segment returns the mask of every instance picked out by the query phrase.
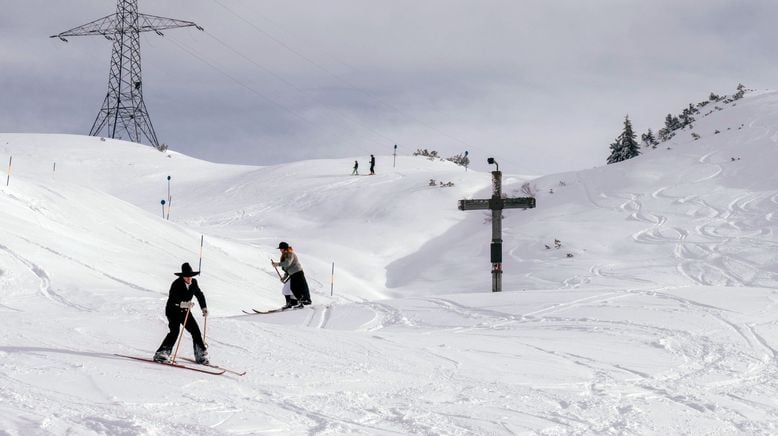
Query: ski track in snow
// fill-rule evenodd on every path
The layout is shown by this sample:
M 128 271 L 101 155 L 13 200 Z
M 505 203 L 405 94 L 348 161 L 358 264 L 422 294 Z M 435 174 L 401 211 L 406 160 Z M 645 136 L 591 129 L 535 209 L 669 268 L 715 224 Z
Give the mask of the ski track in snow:
M 81 311 L 89 311 L 90 309 L 72 302 L 52 289 L 51 284 L 51 279 L 44 269 L 33 262 L 21 256 L 8 248 L 7 246 L 0 244 L 0 249 L 6 252 L 25 266 L 32 274 L 38 278 L 39 282 L 39 286 L 38 290 L 42 296 L 48 300 L 57 304 L 77 309 Z
M 71 262 L 87 269 L 95 272 L 103 276 L 128 287 L 139 291 L 158 294 L 158 292 L 121 279 L 104 272 L 94 267 L 62 253 L 37 243 L 34 241 L 24 237 L 16 235 L 18 238 L 28 243 L 39 247 L 53 254 L 61 257 Z M 52 292 L 49 288 L 46 292 L 50 293 Z M 41 270 L 41 274 L 45 275 L 45 272 Z M 46 277 L 46 282 L 49 282 L 48 277 Z M 81 308 L 84 310 L 89 310 L 86 308 Z
M 694 239 L 683 226 L 667 226 L 671 219 L 666 216 L 647 211 L 642 200 L 644 193 L 627 193 L 628 198 L 618 208 L 629 214 L 627 219 L 651 225 L 633 234 L 632 239 L 637 243 L 653 245 L 674 245 L 673 253 L 677 260 L 676 270 L 693 283 L 705 285 L 738 286 L 761 286 L 778 287 L 774 274 L 763 270 L 761 262 L 754 262 L 747 257 L 724 250 L 732 238 L 737 238 L 741 241 L 750 241 L 755 248 L 774 249 L 778 243 L 764 239 L 774 234 L 769 226 L 773 212 L 764 213 L 761 204 L 765 201 L 775 204 L 778 198 L 775 193 L 759 194 L 746 193 L 733 198 L 725 208 L 716 208 L 695 194 L 679 197 L 668 195 L 668 191 L 679 188 L 676 186 L 663 186 L 650 193 L 649 198 L 657 200 L 667 199 L 680 206 L 689 207 L 687 215 L 707 218 L 706 222 L 694 227 Z M 709 175 L 693 179 L 692 184 L 707 182 L 719 176 L 723 171 L 721 165 L 708 163 L 715 152 L 709 152 L 699 158 L 698 162 L 703 165 L 715 165 L 715 170 Z M 600 266 L 592 266 L 589 272 L 599 277 L 621 278 L 625 280 L 640 279 L 636 277 L 622 276 L 616 273 L 605 273 Z M 618 198 L 624 194 L 601 193 L 600 198 Z
M 751 326 L 738 324 L 727 319 L 728 310 L 673 295 L 665 290 L 651 290 L 634 290 L 623 293 L 609 292 L 563 303 L 524 313 L 520 316 L 493 310 L 476 310 L 447 299 L 428 298 L 421 300 L 437 305 L 445 310 L 475 321 L 475 325 L 467 328 L 451 327 L 449 331 L 456 334 L 479 333 L 485 330 L 524 329 L 551 323 L 560 329 L 585 327 L 589 331 L 604 331 L 614 335 L 622 335 L 626 332 L 636 332 L 647 337 L 667 337 L 696 345 L 692 348 L 677 350 L 687 362 L 684 366 L 660 375 L 653 375 L 617 364 L 562 350 L 528 344 L 529 348 L 588 370 L 594 375 L 588 388 L 591 396 L 587 409 L 601 407 L 613 400 L 608 392 L 633 392 L 618 402 L 625 411 L 638 411 L 641 403 L 658 397 L 687 408 L 694 413 L 710 413 L 736 417 L 740 415 L 735 407 L 730 408 L 717 404 L 712 399 L 699 397 L 697 387 L 702 380 L 719 379 L 714 383 L 704 382 L 719 396 L 733 397 L 728 386 L 757 386 L 775 376 L 775 351 Z M 744 352 L 721 347 L 712 339 L 690 335 L 687 331 L 631 321 L 609 321 L 590 318 L 555 317 L 556 313 L 572 311 L 578 308 L 635 296 L 646 296 L 673 301 L 692 311 L 691 317 L 702 316 L 714 319 L 741 339 Z M 368 304 L 382 316 L 381 327 L 386 328 L 401 326 L 428 329 L 430 325 L 420 325 L 406 321 L 412 317 L 380 305 Z M 556 421 L 581 431 L 593 431 L 603 423 L 580 416 L 559 414 Z M 731 378 L 730 360 L 747 359 L 753 362 L 749 370 Z M 640 418 L 641 414 L 637 413 L 618 424 L 624 425 L 631 420 Z M 626 377 L 618 381 L 612 377 L 621 372 Z M 736 421 L 723 418 L 722 422 L 737 426 Z M 776 412 L 763 407 L 764 411 L 776 417 Z M 559 399 L 560 403 L 576 401 Z M 664 387 L 673 385 L 673 391 Z

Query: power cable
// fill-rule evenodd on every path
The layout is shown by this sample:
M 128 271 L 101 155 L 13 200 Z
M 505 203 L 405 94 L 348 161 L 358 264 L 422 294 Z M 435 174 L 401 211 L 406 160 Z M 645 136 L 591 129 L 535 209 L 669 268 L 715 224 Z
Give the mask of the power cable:
M 376 96 L 365 90 L 357 87 L 344 78 L 333 73 L 326 68 L 307 56 L 291 47 L 287 44 L 266 31 L 225 5 L 219 0 L 212 0 L 217 4 L 230 13 L 256 30 L 283 48 L 311 64 L 329 76 L 334 78 L 342 83 L 350 89 L 364 94 L 376 102 L 398 113 L 403 115 L 426 128 L 461 144 L 467 146 L 468 142 L 440 130 L 422 121 L 391 104 L 385 102 Z
M 308 95 L 308 93 L 304 90 L 277 73 L 257 62 L 248 56 L 242 53 L 208 31 L 204 32 L 218 43 L 241 58 L 252 64 L 264 72 L 268 74 L 295 90 L 304 95 Z M 355 124 L 359 127 L 382 139 L 393 143 L 397 143 L 393 139 L 372 128 L 365 125 L 357 120 L 350 119 L 332 110 L 332 114 L 346 122 Z
M 170 41 L 180 49 L 202 62 L 240 86 L 273 105 L 289 113 L 301 121 L 315 128 L 319 127 L 309 120 L 299 112 L 287 107 L 230 74 L 211 62 L 199 55 L 193 50 L 187 47 L 182 43 L 166 35 L 166 40 Z M 338 135 L 330 133 L 330 138 L 336 138 Z M 359 149 L 366 150 L 363 145 L 358 144 Z M 343 140 L 342 136 L 336 139 Z M 347 137 L 346 140 L 354 140 Z

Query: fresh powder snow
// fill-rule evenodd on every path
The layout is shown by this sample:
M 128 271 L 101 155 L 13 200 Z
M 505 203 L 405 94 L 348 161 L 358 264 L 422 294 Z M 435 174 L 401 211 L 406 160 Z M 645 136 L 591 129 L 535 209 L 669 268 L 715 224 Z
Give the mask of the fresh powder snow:
M 66 135 L 0 134 L 0 433 L 11 435 L 130 435 L 313 434 L 317 435 L 686 434 L 775 434 L 778 430 L 778 259 L 778 173 L 774 156 L 778 139 L 778 92 L 756 91 L 709 114 L 642 156 L 618 164 L 540 177 L 517 175 L 503 167 L 503 192 L 512 197 L 535 195 L 537 209 L 503 211 L 504 293 L 491 293 L 489 211 L 458 211 L 457 200 L 491 196 L 491 174 L 417 156 L 377 156 L 376 176 L 350 176 L 355 158 L 366 169 L 368 156 L 298 162 L 266 167 L 217 164 L 118 140 Z M 150 358 L 168 331 L 164 311 L 168 288 L 184 261 L 203 272 L 197 277 L 211 311 L 206 323 L 198 306 L 192 311 L 209 345 L 211 362 L 247 374 L 208 375 L 115 356 L 121 354 Z M 281 240 L 295 247 L 311 287 L 313 304 L 305 309 L 262 315 L 245 314 L 243 310 L 279 308 L 284 302 L 279 279 L 271 264 Z M 178 355 L 192 358 L 192 338 L 184 332 Z M 488 150 L 474 150 L 471 157 L 487 159 Z

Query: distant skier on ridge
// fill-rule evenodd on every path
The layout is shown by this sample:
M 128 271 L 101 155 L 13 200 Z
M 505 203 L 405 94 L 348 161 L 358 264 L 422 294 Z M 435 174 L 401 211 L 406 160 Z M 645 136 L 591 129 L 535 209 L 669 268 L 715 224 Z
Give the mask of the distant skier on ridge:
M 172 282 L 165 308 L 165 314 L 168 320 L 169 332 L 156 352 L 153 358 L 155 361 L 165 363 L 170 361 L 170 355 L 179 335 L 180 325 L 185 323 L 184 328 L 191 334 L 194 348 L 195 361 L 200 364 L 209 365 L 208 354 L 198 325 L 193 316 L 189 313 L 194 304 L 191 300 L 196 297 L 204 318 L 208 316 L 208 311 L 205 297 L 198 285 L 197 280 L 192 278 L 200 273 L 193 271 L 188 262 L 181 265 L 181 273 L 174 273 L 178 278 Z

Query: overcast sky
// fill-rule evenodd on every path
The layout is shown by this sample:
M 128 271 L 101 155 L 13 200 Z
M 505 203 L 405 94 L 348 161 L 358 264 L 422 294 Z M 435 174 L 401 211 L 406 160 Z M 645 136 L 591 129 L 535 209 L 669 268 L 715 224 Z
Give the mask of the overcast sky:
M 280 1 L 272 0 L 170 0 L 163 2 L 138 0 L 143 13 L 198 22 L 206 32 L 189 28 L 166 31 L 164 38 L 151 33 L 142 35 L 144 97 L 160 141 L 181 152 L 212 161 L 252 164 L 269 164 L 304 159 L 391 154 L 394 144 L 406 155 L 419 148 L 437 149 L 444 157 L 468 150 L 477 168 L 485 169 L 487 156 L 494 156 L 507 173 L 544 174 L 603 165 L 609 153 L 608 146 L 621 131 L 624 116 L 628 113 L 639 133 L 661 127 L 665 115 L 705 99 L 709 93 L 732 94 L 738 82 L 755 89 L 776 89 L 778 2 L 755 0 L 381 0 Z M 88 133 L 107 90 L 111 42 L 101 37 L 72 37 L 68 43 L 47 37 L 115 12 L 114 0 L 0 0 L 0 132 Z

